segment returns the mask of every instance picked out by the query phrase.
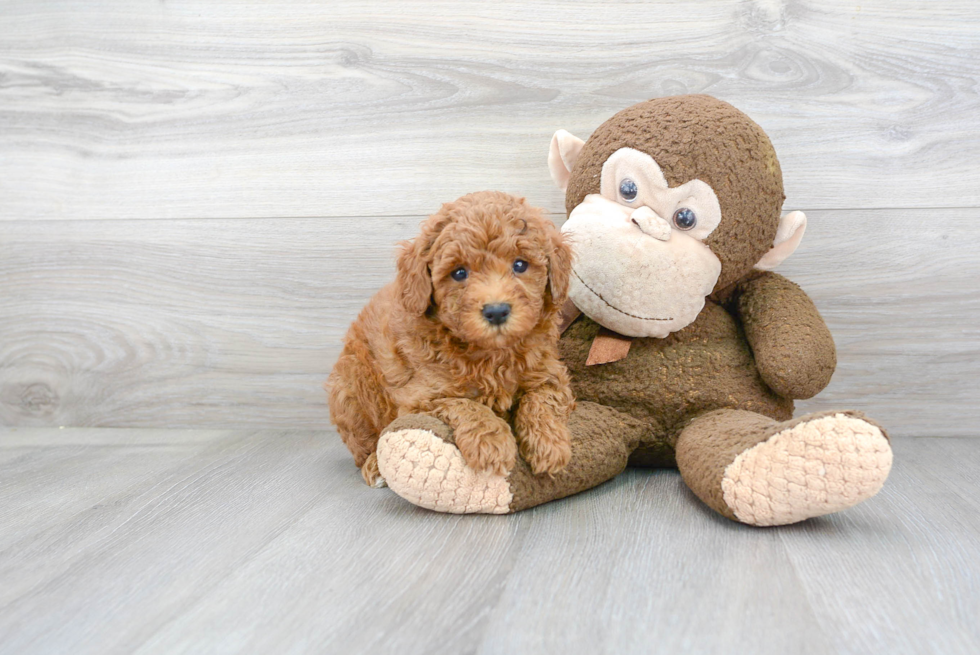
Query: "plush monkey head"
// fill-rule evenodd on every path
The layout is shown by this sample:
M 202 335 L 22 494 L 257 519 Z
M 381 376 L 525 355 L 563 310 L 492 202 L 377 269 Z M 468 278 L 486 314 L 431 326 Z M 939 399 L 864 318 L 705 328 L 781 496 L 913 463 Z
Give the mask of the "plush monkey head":
M 601 325 L 630 337 L 663 337 L 687 326 L 699 315 L 707 296 L 731 286 L 754 269 L 771 270 L 794 251 L 803 236 L 806 220 L 801 211 L 779 218 L 784 195 L 780 168 L 771 142 L 759 126 L 730 104 L 702 94 L 653 99 L 624 109 L 599 127 L 585 142 L 561 129 L 553 136 L 548 162 L 554 181 L 565 190 L 568 218 L 561 230 L 570 235 L 576 255 L 569 295 L 579 309 Z

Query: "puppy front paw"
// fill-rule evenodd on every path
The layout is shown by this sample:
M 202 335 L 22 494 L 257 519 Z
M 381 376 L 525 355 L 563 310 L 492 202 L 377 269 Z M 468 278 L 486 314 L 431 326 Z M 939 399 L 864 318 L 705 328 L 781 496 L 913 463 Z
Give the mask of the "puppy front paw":
M 567 426 L 563 424 L 555 424 L 545 428 L 541 427 L 536 431 L 521 435 L 520 446 L 521 455 L 530 466 L 534 474 L 546 473 L 551 474 L 557 473 L 566 467 L 571 458 L 571 440 L 569 431 Z
M 361 467 L 361 471 L 362 477 L 367 485 L 376 488 L 382 488 L 386 486 L 385 480 L 380 474 L 377 458 L 377 452 L 371 454 Z
M 468 466 L 479 472 L 490 472 L 504 477 L 516 466 L 517 445 L 509 426 L 505 421 L 496 417 L 496 421 L 489 425 L 466 426 L 455 428 L 455 443 Z

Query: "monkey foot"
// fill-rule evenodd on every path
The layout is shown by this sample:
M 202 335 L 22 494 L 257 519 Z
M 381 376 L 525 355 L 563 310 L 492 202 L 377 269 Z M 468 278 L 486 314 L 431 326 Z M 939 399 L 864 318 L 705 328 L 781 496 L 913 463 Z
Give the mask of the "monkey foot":
M 887 438 L 879 426 L 843 412 L 804 419 L 743 452 L 725 470 L 721 483 L 724 501 L 741 522 L 761 526 L 783 525 L 845 509 L 868 499 L 879 491 L 888 475 L 892 464 L 892 452 Z
M 503 514 L 511 511 L 512 494 L 506 477 L 487 472 L 478 473 L 467 466 L 460 452 L 452 441 L 451 429 L 439 420 L 421 415 L 412 415 L 396 420 L 383 433 L 378 443 L 377 454 L 378 469 L 389 487 L 396 493 L 413 504 L 435 511 L 460 514 L 469 513 Z

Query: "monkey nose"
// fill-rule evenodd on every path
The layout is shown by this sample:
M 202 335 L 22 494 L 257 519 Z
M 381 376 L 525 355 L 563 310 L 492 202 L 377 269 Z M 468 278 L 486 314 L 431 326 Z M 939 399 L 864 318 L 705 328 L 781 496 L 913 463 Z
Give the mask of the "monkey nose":
M 659 240 L 666 241 L 670 239 L 671 233 L 671 228 L 669 223 L 650 208 L 645 205 L 636 209 L 630 216 L 632 222 L 644 233 Z

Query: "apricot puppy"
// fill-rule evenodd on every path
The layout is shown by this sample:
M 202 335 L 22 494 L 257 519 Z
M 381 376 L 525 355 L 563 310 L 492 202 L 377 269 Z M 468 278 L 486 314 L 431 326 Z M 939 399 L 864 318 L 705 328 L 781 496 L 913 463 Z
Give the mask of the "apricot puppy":
M 555 473 L 569 462 L 571 451 L 567 420 L 574 405 L 569 376 L 557 353 L 558 313 L 567 293 L 571 266 L 571 248 L 551 222 L 524 200 L 500 192 L 477 192 L 446 204 L 423 223 L 419 237 L 402 244 L 395 281 L 384 287 L 368 303 L 348 331 L 342 352 L 326 383 L 331 417 L 368 485 L 381 486 L 375 454 L 380 433 L 394 419 L 405 414 L 428 413 L 453 427 L 456 444 L 470 468 L 504 475 L 514 468 L 518 449 L 535 473 Z

